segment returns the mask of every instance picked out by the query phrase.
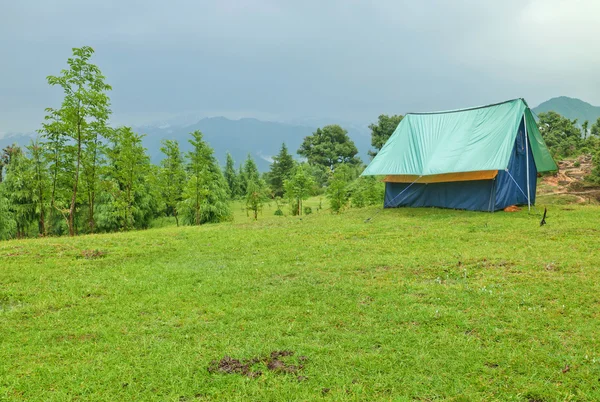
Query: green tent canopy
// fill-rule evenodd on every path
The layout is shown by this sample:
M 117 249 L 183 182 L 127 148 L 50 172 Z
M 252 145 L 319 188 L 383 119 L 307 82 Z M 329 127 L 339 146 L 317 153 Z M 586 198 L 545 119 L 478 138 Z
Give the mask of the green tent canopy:
M 525 119 L 526 129 L 536 166 L 538 172 L 558 170 L 543 140 L 527 103 L 522 99 L 516 99 L 488 106 L 434 113 L 411 113 L 406 115 L 390 138 L 361 175 L 414 175 L 421 176 L 465 172 L 496 170 L 505 170 L 508 166 L 521 120 Z
M 417 207 L 430 206 L 461 209 L 489 211 L 499 210 L 511 205 L 535 204 L 536 179 L 538 172 L 555 171 L 557 167 L 546 146 L 527 103 L 522 98 L 501 103 L 474 108 L 432 113 L 410 113 L 406 115 L 394 132 L 361 175 L 386 175 L 385 207 L 413 206 Z

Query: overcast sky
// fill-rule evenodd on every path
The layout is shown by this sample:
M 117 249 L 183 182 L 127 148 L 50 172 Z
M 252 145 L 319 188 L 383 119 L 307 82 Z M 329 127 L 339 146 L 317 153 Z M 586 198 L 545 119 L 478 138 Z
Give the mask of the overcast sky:
M 49 87 L 44 78 L 64 68 L 72 48 L 90 44 L 96 52 L 92 61 L 100 67 L 112 88 L 113 123 L 138 125 L 181 115 L 245 117 L 279 120 L 323 117 L 363 123 L 374 121 L 379 114 L 452 109 L 524 97 L 532 107 L 549 98 L 562 95 L 577 97 L 600 106 L 600 0 L 288 0 L 139 0 L 0 0 L 0 132 L 37 130 L 47 107 L 60 105 L 61 90 Z

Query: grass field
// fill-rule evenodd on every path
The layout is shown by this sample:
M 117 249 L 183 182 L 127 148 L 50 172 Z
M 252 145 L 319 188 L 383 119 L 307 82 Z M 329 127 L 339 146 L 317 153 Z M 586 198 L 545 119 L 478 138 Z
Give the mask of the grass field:
M 383 211 L 364 223 L 380 209 L 371 207 L 334 216 L 324 211 L 299 218 L 273 216 L 274 207 L 267 208 L 257 222 L 248 219 L 238 206 L 234 223 L 179 228 L 169 227 L 129 233 L 0 242 L 0 400 L 163 400 L 182 401 L 205 400 L 512 400 L 517 401 L 600 400 L 600 207 L 556 205 L 549 208 L 547 226 L 539 227 L 539 217 L 526 213 L 481 213 L 431 209 L 396 209 Z

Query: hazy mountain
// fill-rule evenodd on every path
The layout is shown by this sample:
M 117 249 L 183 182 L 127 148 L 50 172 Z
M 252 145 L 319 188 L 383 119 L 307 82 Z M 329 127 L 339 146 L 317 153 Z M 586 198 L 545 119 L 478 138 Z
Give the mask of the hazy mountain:
M 590 125 L 600 118 L 600 107 L 592 105 L 579 99 L 563 96 L 557 97 L 544 102 L 532 110 L 537 114 L 550 111 L 553 111 L 572 120 L 577 119 L 578 123 L 581 124 L 585 121 L 589 121 Z
M 277 154 L 284 141 L 290 152 L 297 157 L 296 152 L 305 137 L 313 133 L 317 126 L 264 121 L 248 118 L 233 120 L 222 117 L 203 118 L 195 124 L 184 126 L 173 126 L 166 124 L 138 127 L 134 128 L 135 131 L 146 135 L 143 141 L 153 163 L 158 164 L 163 157 L 160 151 L 162 139 L 173 139 L 178 141 L 183 152 L 190 150 L 188 140 L 192 131 L 199 130 L 203 133 L 206 141 L 212 146 L 219 161 L 224 165 L 227 152 L 231 153 L 237 165 L 243 162 L 250 153 L 255 160 L 260 171 L 268 171 L 272 155 Z M 350 136 L 359 150 L 359 155 L 365 163 L 369 161 L 367 152 L 370 148 L 370 131 L 366 128 L 355 126 L 342 126 L 348 130 Z M 15 143 L 25 146 L 36 134 L 12 134 L 0 138 L 0 147 Z

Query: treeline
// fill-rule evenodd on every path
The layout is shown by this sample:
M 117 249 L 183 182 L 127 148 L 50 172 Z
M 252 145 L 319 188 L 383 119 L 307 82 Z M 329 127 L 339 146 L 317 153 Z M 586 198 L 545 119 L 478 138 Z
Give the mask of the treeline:
M 163 140 L 161 150 L 165 157 L 158 166 L 152 164 L 142 143 L 143 135 L 136 133 L 129 127 L 111 127 L 108 123 L 111 113 L 108 93 L 111 89 L 101 72 L 90 60 L 94 52 L 91 47 L 73 48 L 73 56 L 67 60 L 68 68 L 47 78 L 48 84 L 62 89 L 64 96 L 60 108 L 48 108 L 38 139 L 23 148 L 15 145 L 7 147 L 0 152 L 0 239 L 84 234 L 148 228 L 154 219 L 165 216 L 173 217 L 177 225 L 196 225 L 232 220 L 231 200 L 239 200 L 256 220 L 266 201 L 275 203 L 277 215 L 311 213 L 311 209 L 303 206 L 303 201 L 313 195 L 324 195 L 329 201 L 329 210 L 339 212 L 348 207 L 359 207 L 381 203 L 383 199 L 383 184 L 374 178 L 358 178 L 365 165 L 357 156 L 358 150 L 343 128 L 337 125 L 325 126 L 306 138 L 297 152 L 304 160 L 298 163 L 283 144 L 279 153 L 275 156 L 269 172 L 260 174 L 251 156 L 236 169 L 230 154 L 222 171 L 212 149 L 203 139 L 201 131 L 190 133 L 191 151 L 182 154 L 177 141 Z M 394 130 L 402 116 L 381 116 L 378 124 L 372 126 L 375 149 L 379 149 Z
M 594 167 L 590 175 L 586 179 L 592 183 L 600 184 L 600 117 L 594 122 L 585 121 L 580 124 L 577 120 L 571 120 L 555 112 L 540 113 L 538 117 L 538 126 L 543 137 L 555 160 L 559 160 L 563 159 L 576 157 L 583 154 L 592 155 Z

